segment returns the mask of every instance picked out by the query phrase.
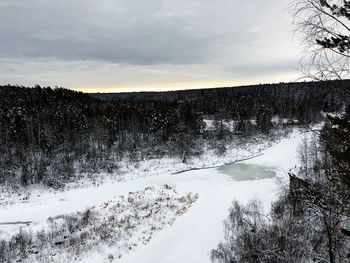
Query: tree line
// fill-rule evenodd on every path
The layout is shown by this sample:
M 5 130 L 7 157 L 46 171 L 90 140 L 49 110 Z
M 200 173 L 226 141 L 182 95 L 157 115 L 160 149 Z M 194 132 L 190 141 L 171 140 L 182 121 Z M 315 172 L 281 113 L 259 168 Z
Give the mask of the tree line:
M 20 183 L 24 185 L 44 183 L 50 186 L 57 187 L 83 173 L 94 173 L 102 171 L 114 173 L 118 168 L 118 161 L 139 161 L 146 158 L 158 158 L 164 156 L 177 157 L 184 162 L 192 156 L 201 154 L 205 143 L 210 142 L 221 148 L 220 152 L 224 152 L 225 142 L 231 140 L 254 135 L 260 133 L 268 134 L 274 129 L 293 123 L 306 124 L 319 121 L 322 117 L 321 111 L 328 112 L 341 110 L 348 101 L 347 97 L 340 94 L 333 89 L 327 88 L 329 83 L 293 83 L 274 85 L 260 85 L 249 87 L 157 93 L 157 97 L 142 93 L 120 94 L 96 94 L 90 95 L 61 88 L 40 87 L 0 86 L 0 183 Z M 212 129 L 207 129 L 206 122 L 209 118 L 214 124 Z M 349 85 L 347 81 L 330 83 L 337 86 Z M 274 116 L 287 120 L 283 122 L 272 122 Z

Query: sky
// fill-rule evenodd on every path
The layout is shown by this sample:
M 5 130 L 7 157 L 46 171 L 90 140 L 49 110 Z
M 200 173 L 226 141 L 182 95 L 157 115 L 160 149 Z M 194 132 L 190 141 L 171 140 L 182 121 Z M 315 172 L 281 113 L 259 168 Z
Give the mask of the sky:
M 300 56 L 299 41 L 293 37 L 292 20 L 288 11 L 289 0 L 109 0 L 0 0 L 0 84 L 56 86 L 87 92 L 108 92 L 154 90 L 165 90 L 230 86 L 287 81 L 296 81 L 299 75 L 296 69 Z

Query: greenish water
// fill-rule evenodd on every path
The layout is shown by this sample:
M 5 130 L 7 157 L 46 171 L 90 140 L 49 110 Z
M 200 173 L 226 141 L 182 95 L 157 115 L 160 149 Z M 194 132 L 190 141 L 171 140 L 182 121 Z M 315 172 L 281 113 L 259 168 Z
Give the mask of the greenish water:
M 276 174 L 271 167 L 262 166 L 253 164 L 239 163 L 232 163 L 234 164 L 230 164 L 224 165 L 218 168 L 221 172 L 225 174 L 230 176 L 233 180 L 239 181 L 252 180 L 257 180 L 276 177 L 275 176 Z

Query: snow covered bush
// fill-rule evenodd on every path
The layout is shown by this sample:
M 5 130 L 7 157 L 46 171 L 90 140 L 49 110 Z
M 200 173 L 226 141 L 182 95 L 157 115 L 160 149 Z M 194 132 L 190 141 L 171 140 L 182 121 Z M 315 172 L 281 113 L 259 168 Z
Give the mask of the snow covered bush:
M 258 263 L 325 262 L 345 262 L 347 256 L 346 247 L 346 239 L 326 222 L 322 222 L 319 217 L 308 212 L 295 214 L 293 210 L 291 197 L 287 195 L 283 197 L 273 205 L 271 215 L 268 217 L 262 213 L 261 207 L 258 201 L 252 201 L 246 206 L 242 206 L 235 202 L 230 210 L 229 218 L 225 222 L 225 241 L 219 244 L 218 247 L 211 252 L 211 258 L 214 263 Z M 337 261 L 329 261 L 329 245 L 333 248 L 333 256 Z
M 217 248 L 211 252 L 211 258 L 213 262 L 222 263 L 254 263 L 258 262 L 265 263 L 277 263 L 304 262 L 305 256 L 303 252 L 297 249 L 303 245 L 303 240 L 294 237 L 304 231 L 303 227 L 290 221 L 286 218 L 283 219 L 284 223 L 278 224 L 269 224 L 270 218 L 263 214 L 261 205 L 259 201 L 255 200 L 250 202 L 245 206 L 242 206 L 235 202 L 230 210 L 229 218 L 224 222 L 225 230 L 225 242 L 220 243 Z

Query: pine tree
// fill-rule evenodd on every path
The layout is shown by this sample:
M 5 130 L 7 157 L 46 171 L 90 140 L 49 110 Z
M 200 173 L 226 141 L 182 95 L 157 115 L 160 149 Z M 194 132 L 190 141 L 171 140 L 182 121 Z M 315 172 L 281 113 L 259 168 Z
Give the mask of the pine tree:
M 340 117 L 329 116 L 329 121 L 323 130 L 322 137 L 325 143 L 326 150 L 328 151 L 331 159 L 332 165 L 332 169 L 329 171 L 331 179 L 339 181 L 348 187 L 350 192 L 350 107 L 348 107 L 347 112 L 344 116 Z

